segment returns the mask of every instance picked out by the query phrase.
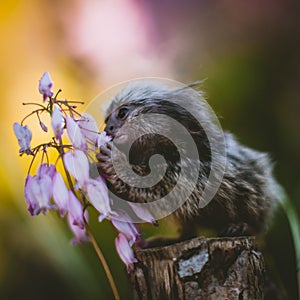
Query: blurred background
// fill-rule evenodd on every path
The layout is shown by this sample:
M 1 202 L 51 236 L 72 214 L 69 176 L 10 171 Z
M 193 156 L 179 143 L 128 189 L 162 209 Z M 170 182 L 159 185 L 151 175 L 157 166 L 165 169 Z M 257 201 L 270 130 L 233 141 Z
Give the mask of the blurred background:
M 74 247 L 70 245 L 71 234 L 64 221 L 52 214 L 31 218 L 27 212 L 23 194 L 23 186 L 29 162 L 25 157 L 19 158 L 17 141 L 13 134 L 12 125 L 32 109 L 21 105 L 25 101 L 41 101 L 37 90 L 38 80 L 44 71 L 49 71 L 55 84 L 55 90 L 62 88 L 64 98 L 89 102 L 100 92 L 121 81 L 144 76 L 166 77 L 187 83 L 207 78 L 203 87 L 209 103 L 217 114 L 224 129 L 232 131 L 246 145 L 270 153 L 274 163 L 276 176 L 287 192 L 298 216 L 300 209 L 300 53 L 300 2 L 296 0 L 254 0 L 250 1 L 202 0 L 181 1 L 177 0 L 144 1 L 132 0 L 19 0 L 7 1 L 1 0 L 0 21 L 1 44 L 0 49 L 0 110 L 1 114 L 0 123 L 0 166 L 0 299 L 87 299 L 112 299 L 112 294 L 101 266 L 90 244 Z M 294 245 L 286 214 L 280 209 L 263 244 L 271 275 L 285 291 L 287 299 L 297 299 L 297 286 L 296 263 Z M 117 256 L 114 244 L 116 233 L 107 222 L 99 224 L 92 215 L 92 227 L 107 259 L 123 299 L 130 299 L 130 289 L 124 265 Z M 33 144 L 40 135 L 41 129 L 27 121 L 34 134 Z M 145 236 L 157 233 L 156 229 L 144 225 Z

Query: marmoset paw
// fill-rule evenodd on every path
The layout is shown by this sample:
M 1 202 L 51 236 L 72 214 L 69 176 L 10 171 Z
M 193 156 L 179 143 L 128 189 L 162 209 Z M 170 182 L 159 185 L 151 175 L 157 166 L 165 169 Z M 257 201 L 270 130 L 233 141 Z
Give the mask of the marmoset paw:
M 112 147 L 111 143 L 106 143 L 100 147 L 100 152 L 96 154 L 96 157 L 98 161 L 96 164 L 99 172 L 102 173 L 106 174 L 110 173 L 108 171 L 111 169 L 112 163 L 111 157 L 112 153 Z

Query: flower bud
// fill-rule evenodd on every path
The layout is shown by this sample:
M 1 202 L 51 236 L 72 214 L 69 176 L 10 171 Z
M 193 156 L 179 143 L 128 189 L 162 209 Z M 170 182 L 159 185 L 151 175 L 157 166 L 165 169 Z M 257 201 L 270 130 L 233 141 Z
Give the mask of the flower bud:
M 51 123 L 56 139 L 60 139 L 63 132 L 64 124 L 65 123 L 63 115 L 58 105 L 54 105 L 54 109 L 52 114 Z
M 133 251 L 128 242 L 125 235 L 122 233 L 121 233 L 116 237 L 115 242 L 116 248 L 119 255 L 123 262 L 126 264 L 128 274 L 133 268 L 133 263 L 137 262 L 136 257 L 135 259 Z
M 33 153 L 30 148 L 30 143 L 32 138 L 32 134 L 30 130 L 27 126 L 21 126 L 19 123 L 15 122 L 13 126 L 14 130 L 14 132 L 18 140 L 18 143 L 20 147 L 19 151 L 20 153 L 24 153 L 24 152 L 29 155 L 29 154 L 33 155 Z
M 41 121 L 40 122 L 40 126 L 44 132 L 48 132 L 48 129 L 46 125 Z
M 54 93 L 51 90 L 53 83 L 48 72 L 45 72 L 42 76 L 40 80 L 39 81 L 39 91 L 43 96 L 43 100 L 44 102 L 47 98 L 48 97 L 52 97 Z

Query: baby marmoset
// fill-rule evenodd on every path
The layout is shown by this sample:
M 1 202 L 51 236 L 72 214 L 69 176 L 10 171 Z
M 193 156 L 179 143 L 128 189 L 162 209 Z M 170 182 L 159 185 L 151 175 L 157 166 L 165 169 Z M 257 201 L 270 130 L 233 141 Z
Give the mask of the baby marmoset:
M 105 130 L 112 138 L 112 142 L 101 147 L 100 151 L 97 155 L 99 172 L 105 175 L 111 194 L 132 202 L 145 203 L 157 200 L 169 194 L 176 185 L 184 167 L 192 172 L 196 170 L 197 178 L 194 186 L 186 201 L 174 211 L 173 215 L 182 228 L 181 238 L 186 239 L 194 236 L 198 225 L 212 228 L 220 234 L 233 236 L 257 234 L 265 230 L 277 202 L 277 184 L 273 177 L 271 164 L 268 155 L 248 148 L 240 144 L 232 134 L 220 130 L 212 120 L 201 92 L 194 90 L 190 86 L 180 87 L 170 87 L 158 83 L 137 82 L 129 84 L 118 94 L 112 99 L 106 112 Z M 213 198 L 207 205 L 203 207 L 203 191 L 207 183 L 212 164 L 212 151 L 210 140 L 219 140 L 221 133 L 225 141 L 225 164 L 222 180 Z M 116 173 L 115 167 L 119 160 L 126 158 L 135 174 L 142 178 L 159 169 L 161 162 L 149 164 L 151 157 L 156 154 L 163 155 L 165 166 L 164 173 L 159 182 L 147 187 L 139 186 L 132 182 L 132 173 L 121 169 Z M 187 134 L 177 134 L 175 144 L 166 133 L 174 134 L 175 130 L 169 121 L 165 120 L 166 116 L 180 123 L 192 138 L 196 146 L 197 154 L 188 151 L 189 146 L 184 139 Z M 178 192 L 172 195 L 171 201 L 180 203 L 182 195 L 180 188 L 184 191 L 192 179 L 185 175 L 181 182 Z M 155 114 L 155 118 L 132 122 L 141 116 L 145 116 Z M 112 146 L 118 147 L 117 155 L 112 159 Z M 129 155 L 125 155 L 124 145 L 130 145 Z M 142 128 L 146 129 L 144 134 L 140 136 L 134 136 Z M 180 145 L 183 149 L 181 155 L 174 144 Z M 127 129 L 126 124 L 131 124 L 129 133 Z

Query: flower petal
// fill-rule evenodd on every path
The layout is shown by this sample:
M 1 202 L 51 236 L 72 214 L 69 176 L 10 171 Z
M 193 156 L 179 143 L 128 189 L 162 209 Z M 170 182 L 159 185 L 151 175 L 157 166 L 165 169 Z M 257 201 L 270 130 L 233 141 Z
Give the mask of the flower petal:
M 16 122 L 13 124 L 14 132 L 18 140 L 18 145 L 19 143 L 20 148 L 19 152 L 21 153 L 25 152 L 27 154 L 33 154 L 30 148 L 30 143 L 32 138 L 32 134 L 30 130 L 27 126 L 23 126 Z
M 134 241 L 139 240 L 141 235 L 140 234 L 137 230 L 136 226 L 132 223 L 125 222 L 123 221 L 119 221 L 115 219 L 112 219 L 111 221 L 115 228 L 119 230 L 118 231 L 124 234 L 129 241 L 129 245 L 131 246 L 136 242 Z
M 68 209 L 68 201 L 69 196 L 68 194 L 68 190 L 62 177 L 60 173 L 58 172 L 56 172 L 53 179 L 53 198 L 59 209 L 60 216 L 63 217 L 66 213 Z
M 76 244 L 90 241 L 89 237 L 86 235 L 86 231 L 85 226 L 83 229 L 74 224 L 74 220 L 72 215 L 69 212 L 68 217 L 68 222 L 69 226 L 75 237 L 73 238 L 71 242 L 72 244 Z M 85 217 L 87 220 L 88 216 L 87 213 L 86 211 Z
M 110 205 L 111 203 L 108 193 L 108 189 L 105 180 L 101 177 L 99 176 L 95 179 L 90 179 L 87 184 L 86 188 L 90 203 L 91 203 L 100 214 L 99 218 L 99 222 L 100 221 L 104 220 L 102 219 L 111 215 L 117 215 L 111 209 Z
M 134 212 L 140 219 L 149 223 L 151 223 L 156 226 L 159 224 L 157 222 L 148 210 L 143 206 L 144 204 L 135 203 L 131 202 L 128 202 L 128 203 Z
M 123 262 L 126 264 L 128 274 L 133 268 L 133 263 L 137 262 L 136 257 L 135 259 L 133 251 L 128 242 L 125 235 L 121 233 L 116 237 L 115 242 L 116 248 L 119 255 Z
M 38 199 L 38 203 L 39 201 L 40 208 L 43 213 L 46 213 L 48 209 L 52 209 L 53 207 L 50 203 L 50 202 L 52 195 L 52 181 L 50 177 L 46 175 L 36 181 L 34 181 L 38 183 L 40 190 L 40 196 Z
M 77 150 L 75 149 L 73 153 L 69 152 L 65 153 L 64 158 L 63 156 L 64 163 L 67 169 L 76 180 L 77 180 L 80 187 L 84 186 L 89 180 L 89 164 L 87 156 L 85 155 L 83 151 Z
M 56 139 L 60 139 L 63 132 L 63 130 L 65 122 L 63 115 L 58 105 L 54 105 L 54 108 L 51 119 L 51 123 Z
M 50 177 L 51 179 L 52 180 L 56 172 L 56 168 L 55 165 L 51 164 L 49 165 L 46 163 L 42 163 L 38 168 L 37 172 L 37 176 L 41 178 L 42 177 L 46 175 Z
M 112 138 L 109 136 L 107 134 L 104 130 L 103 133 L 102 131 L 99 135 L 98 133 L 97 143 L 97 147 L 99 148 L 103 145 L 109 142 L 109 140 L 110 142 Z
M 43 96 L 43 100 L 45 101 L 47 97 L 52 97 L 54 93 L 51 90 L 53 83 L 48 72 L 45 72 L 42 76 L 40 80 L 39 81 L 39 91 Z
M 74 225 L 78 226 L 79 228 L 83 230 L 85 227 L 84 227 L 83 208 L 80 202 L 77 198 L 73 193 L 74 192 L 70 191 L 68 193 L 68 210 L 70 215 L 72 216 L 73 224 Z
M 52 181 L 49 175 L 43 175 L 42 177 L 36 176 L 33 177 L 28 179 L 26 186 L 26 190 L 25 194 L 28 199 L 32 204 L 32 208 L 34 208 L 34 210 L 30 209 L 29 211 L 32 212 L 32 215 L 37 215 L 41 212 L 46 213 L 49 209 L 53 209 L 55 207 L 54 206 L 50 204 L 50 202 L 52 195 Z
M 84 137 L 91 141 L 95 146 L 97 141 L 98 135 L 98 127 L 96 122 L 92 116 L 86 113 L 83 113 L 81 117 L 78 121 L 78 124 Z
M 24 191 L 25 199 L 28 205 L 28 210 L 32 216 L 40 214 L 39 213 L 39 205 L 33 192 L 32 187 L 32 181 L 33 177 L 29 174 L 26 178 L 25 183 L 25 187 Z
M 85 150 L 88 148 L 87 145 L 86 141 L 82 133 L 81 132 L 80 128 L 74 119 L 73 119 L 68 115 L 66 115 L 66 126 L 68 135 L 71 142 L 75 149 L 76 148 L 84 151 Z

